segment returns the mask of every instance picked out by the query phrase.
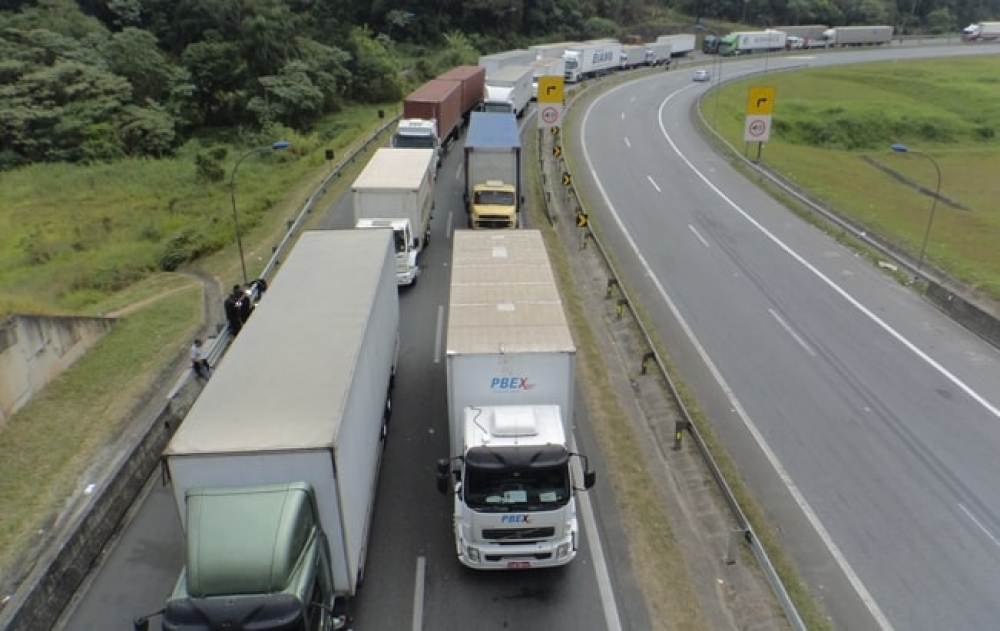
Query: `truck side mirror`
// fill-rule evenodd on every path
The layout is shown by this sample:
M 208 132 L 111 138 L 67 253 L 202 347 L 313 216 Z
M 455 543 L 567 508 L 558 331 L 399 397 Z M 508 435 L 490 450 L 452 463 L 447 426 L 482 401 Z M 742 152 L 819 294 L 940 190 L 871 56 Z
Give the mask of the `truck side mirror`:
M 584 474 L 584 488 L 589 489 L 593 487 L 596 482 L 596 472 L 592 471 L 586 471 Z
M 437 488 L 440 493 L 447 494 L 450 480 L 450 460 L 442 459 L 437 461 Z

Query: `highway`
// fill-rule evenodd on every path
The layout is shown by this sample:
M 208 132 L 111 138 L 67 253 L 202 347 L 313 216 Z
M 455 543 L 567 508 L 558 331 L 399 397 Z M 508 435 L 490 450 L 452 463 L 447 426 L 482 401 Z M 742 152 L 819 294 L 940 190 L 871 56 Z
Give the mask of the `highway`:
M 579 508 L 584 539 L 577 559 L 567 567 L 546 571 L 479 573 L 463 568 L 457 560 L 451 526 L 452 500 L 436 491 L 436 459 L 447 457 L 447 413 L 444 343 L 452 230 L 466 224 L 461 191 L 461 145 L 449 152 L 438 175 L 431 242 L 421 259 L 422 273 L 418 285 L 400 291 L 401 341 L 390 431 L 381 471 L 363 583 L 352 607 L 353 629 L 392 630 L 542 629 L 573 631 L 598 628 L 636 630 L 651 628 L 645 604 L 633 581 L 614 578 L 631 576 L 625 540 L 601 541 L 601 530 L 622 531 L 611 490 L 599 476 L 597 487 L 583 497 Z M 131 629 L 134 617 L 161 609 L 183 565 L 183 539 L 171 491 L 155 474 L 132 516 L 63 617 L 58 628 L 70 630 Z M 604 467 L 588 429 L 585 407 L 578 396 L 576 441 L 599 473 Z M 323 217 L 320 229 L 348 229 L 352 227 L 350 196 L 344 196 Z M 591 501 L 600 506 L 600 511 L 591 510 Z
M 579 129 L 570 129 L 570 150 L 576 154 L 574 179 L 592 202 L 590 216 L 599 222 L 636 293 L 741 472 L 779 530 L 782 541 L 839 629 L 995 629 L 999 617 L 1000 497 L 994 490 L 1000 471 L 1000 354 L 861 257 L 775 202 L 718 156 L 692 126 L 692 105 L 709 84 L 691 83 L 690 73 L 673 72 L 634 81 L 612 89 L 578 111 Z M 726 78 L 764 70 L 909 57 L 996 53 L 984 47 L 940 47 L 754 58 L 724 64 Z

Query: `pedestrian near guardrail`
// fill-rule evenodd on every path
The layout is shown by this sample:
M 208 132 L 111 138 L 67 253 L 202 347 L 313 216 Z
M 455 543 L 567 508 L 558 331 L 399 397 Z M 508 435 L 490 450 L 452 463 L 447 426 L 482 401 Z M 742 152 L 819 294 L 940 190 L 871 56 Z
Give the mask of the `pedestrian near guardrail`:
M 202 339 L 199 338 L 194 340 L 190 351 L 191 357 L 192 370 L 197 377 L 207 381 L 211 376 L 212 371 Z

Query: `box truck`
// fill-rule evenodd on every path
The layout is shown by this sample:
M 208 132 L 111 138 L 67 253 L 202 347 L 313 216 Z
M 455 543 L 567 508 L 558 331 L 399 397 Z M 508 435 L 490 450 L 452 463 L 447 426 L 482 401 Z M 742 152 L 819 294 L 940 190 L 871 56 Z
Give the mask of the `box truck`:
M 552 57 L 547 57 L 541 58 L 533 63 L 533 73 L 531 93 L 531 100 L 537 100 L 538 84 L 539 78 L 545 76 L 564 77 L 565 69 L 565 60 L 561 56 L 556 58 Z
M 246 629 L 271 630 L 340 628 L 344 620 L 334 614 L 354 594 L 363 576 L 371 516 L 390 407 L 389 396 L 398 353 L 399 308 L 389 230 L 305 232 L 287 258 L 257 312 L 237 337 L 165 450 L 164 459 L 186 540 L 186 563 L 162 613 L 165 631 Z
M 644 45 L 624 45 L 620 54 L 619 61 L 619 67 L 624 70 L 633 69 L 647 64 L 647 47 Z
M 562 59 L 567 49 L 572 46 L 579 45 L 580 42 L 568 42 L 561 42 L 542 44 L 538 44 L 529 46 L 528 50 L 534 52 L 536 60 L 547 59 Z
M 564 55 L 565 63 L 565 69 L 564 78 L 566 82 L 573 83 L 593 77 L 612 72 L 619 67 L 622 44 L 609 40 L 594 40 L 569 47 Z
M 827 25 L 817 24 L 811 25 L 802 25 L 776 26 L 772 29 L 783 32 L 788 36 L 789 40 L 793 38 L 799 38 L 802 44 L 797 48 L 806 48 L 825 47 L 826 43 L 823 34 L 831 28 Z
M 686 56 L 691 52 L 695 50 L 695 34 L 676 34 L 674 35 L 662 35 L 657 38 L 656 43 L 667 43 L 671 44 L 671 53 L 672 57 L 682 57 Z
M 737 32 L 731 33 L 722 38 L 719 48 L 719 54 L 723 56 L 730 56 L 780 51 L 785 49 L 787 36 L 784 32 L 772 30 L 763 30 L 765 31 Z
M 463 96 L 461 83 L 453 80 L 432 79 L 418 88 L 404 99 L 402 116 L 391 142 L 391 147 L 402 148 L 429 148 L 436 152 L 437 159 L 435 164 L 439 165 L 443 154 L 453 139 L 457 138 L 462 117 L 462 100 Z
M 487 76 L 499 70 L 508 66 L 521 66 L 530 65 L 536 58 L 536 54 L 534 51 L 525 49 L 516 49 L 482 56 L 479 58 L 478 65 L 485 69 Z
M 498 112 L 477 112 L 472 114 L 465 145 L 464 173 L 465 179 L 464 196 L 470 228 L 517 228 L 521 199 L 520 173 L 521 163 L 520 139 L 516 120 L 513 114 Z
M 575 349 L 542 238 L 537 229 L 508 232 L 457 231 L 454 236 L 447 334 L 447 385 L 449 409 L 450 458 L 438 461 L 438 490 L 453 497 L 455 545 L 459 562 L 473 569 L 526 569 L 565 565 L 575 558 L 580 539 L 575 500 L 576 492 L 593 487 L 595 477 L 585 457 L 570 447 L 575 383 Z
M 386 228 L 391 229 L 394 239 L 396 279 L 399 285 L 411 285 L 417 282 L 420 271 L 418 258 L 430 240 L 430 223 L 435 205 L 435 172 L 433 151 L 426 149 L 379 148 L 352 185 L 353 206 L 355 227 L 359 229 Z
M 668 42 L 653 42 L 645 45 L 646 51 L 646 65 L 653 66 L 657 66 L 661 65 L 669 67 L 671 63 L 672 49 L 672 43 Z
M 517 117 L 522 116 L 530 101 L 534 68 L 530 65 L 514 65 L 486 74 L 486 94 L 483 104 L 483 111 L 490 112 L 505 112 L 512 113 Z
M 824 32 L 824 39 L 829 47 L 866 46 L 881 45 L 891 43 L 893 37 L 894 27 L 887 25 L 877 26 L 852 26 L 831 28 Z
M 1000 39 L 1000 22 L 982 22 L 969 25 L 962 32 L 962 39 L 969 42 L 982 41 L 992 41 Z
M 486 74 L 486 69 L 478 66 L 465 65 L 454 68 L 440 75 L 437 79 L 456 81 L 461 84 L 461 109 L 463 121 L 467 125 L 470 113 L 481 108 L 485 96 Z

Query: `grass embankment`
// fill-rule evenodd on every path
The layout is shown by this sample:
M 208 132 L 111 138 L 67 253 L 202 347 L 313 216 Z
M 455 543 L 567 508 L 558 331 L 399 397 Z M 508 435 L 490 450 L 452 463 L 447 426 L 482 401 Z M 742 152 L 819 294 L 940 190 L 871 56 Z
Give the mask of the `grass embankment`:
M 899 61 L 771 74 L 726 85 L 702 101 L 704 116 L 731 144 L 742 149 L 747 90 L 750 85 L 774 85 L 776 92 L 772 137 L 762 150 L 762 162 L 831 207 L 917 258 L 927 229 L 933 198 L 916 187 L 934 191 L 938 183 L 934 160 L 941 171 L 941 197 L 937 203 L 926 251 L 926 261 L 997 300 L 1000 296 L 1000 250 L 994 246 L 1000 236 L 1000 215 L 994 201 L 1000 194 L 1000 179 L 995 176 L 1000 157 L 1000 81 L 996 56 L 920 61 Z M 910 153 L 895 153 L 889 147 L 896 142 L 908 146 Z M 910 182 L 905 184 L 871 163 L 895 172 Z
M 194 159 L 199 147 L 185 147 L 174 159 L 134 160 L 88 166 L 36 165 L 4 174 L 0 195 L 0 318 L 8 313 L 109 314 L 134 306 L 99 344 L 0 428 L 0 557 L 2 588 L 17 579 L 14 564 L 42 540 L 63 506 L 91 481 L 84 477 L 101 452 L 125 431 L 130 413 L 159 372 L 184 349 L 203 323 L 203 293 L 197 280 L 179 271 L 194 266 L 222 279 L 224 287 L 240 278 L 228 184 L 234 162 L 248 150 L 244 147 L 218 145 L 226 149 L 223 180 L 209 183 L 197 180 Z M 330 168 L 324 149 L 333 148 L 338 158 L 386 121 L 377 118 L 377 106 L 351 108 L 323 123 L 313 135 L 285 137 L 293 147 L 271 155 L 250 156 L 240 166 L 236 176 L 238 209 L 249 275 L 259 275 L 290 221 Z M 158 259 L 179 253 L 201 258 L 179 262 L 178 273 L 158 270 Z M 359 160 L 329 190 L 322 201 L 328 204 L 349 185 Z

